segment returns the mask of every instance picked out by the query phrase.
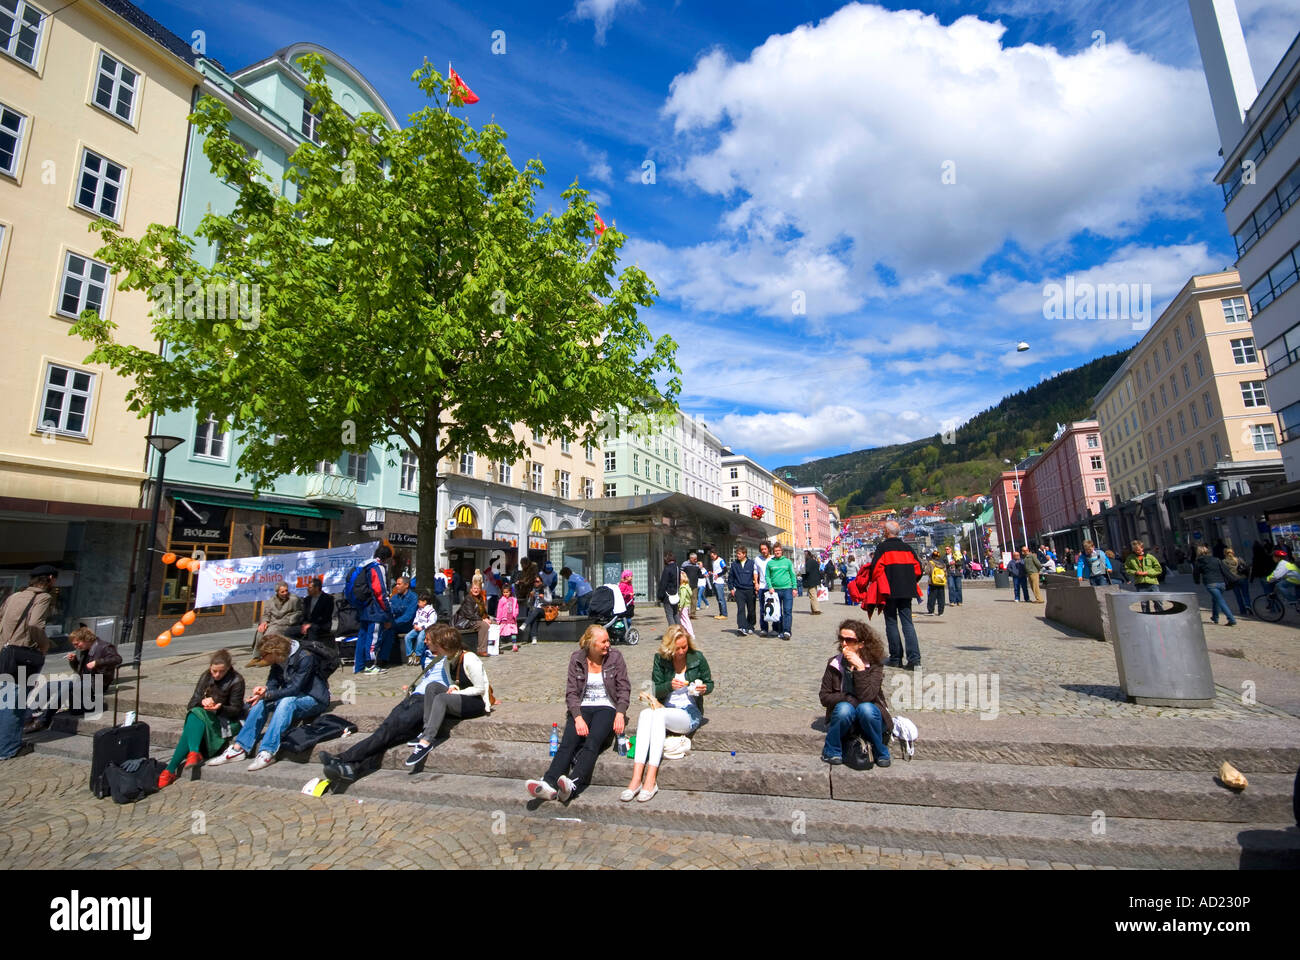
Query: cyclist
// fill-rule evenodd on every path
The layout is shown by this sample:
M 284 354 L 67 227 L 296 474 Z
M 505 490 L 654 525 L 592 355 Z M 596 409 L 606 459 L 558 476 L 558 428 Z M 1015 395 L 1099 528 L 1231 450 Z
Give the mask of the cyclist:
M 1288 558 L 1287 551 L 1277 548 L 1272 555 L 1277 562 L 1275 569 L 1267 576 L 1267 581 L 1271 586 L 1272 591 L 1277 593 L 1288 601 L 1295 602 L 1300 591 L 1300 568 Z

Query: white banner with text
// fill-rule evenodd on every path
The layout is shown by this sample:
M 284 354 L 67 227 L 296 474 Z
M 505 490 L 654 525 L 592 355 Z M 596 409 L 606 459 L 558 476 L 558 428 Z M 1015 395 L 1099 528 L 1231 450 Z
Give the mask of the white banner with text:
M 322 577 L 324 591 L 333 594 L 342 593 L 347 573 L 354 566 L 371 558 L 379 543 L 373 541 L 363 544 L 325 549 L 251 557 L 204 561 L 199 569 L 195 606 L 199 608 L 269 600 L 283 581 L 294 594 L 305 595 L 308 581 L 314 577 Z

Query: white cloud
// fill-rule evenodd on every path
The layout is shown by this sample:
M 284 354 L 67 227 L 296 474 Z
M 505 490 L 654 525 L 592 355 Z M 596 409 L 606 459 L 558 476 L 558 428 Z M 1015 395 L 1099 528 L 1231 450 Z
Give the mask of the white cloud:
M 608 184 L 612 184 L 613 171 L 608 159 L 607 151 L 593 149 L 583 142 L 578 140 L 576 147 L 588 164 L 587 175 L 595 180 Z
M 685 153 L 676 175 L 731 204 L 720 224 L 734 239 L 686 255 L 710 263 L 708 269 L 677 271 L 693 303 L 712 302 L 712 309 L 755 309 L 776 315 L 769 299 L 790 285 L 791 258 L 814 265 L 833 258 L 831 309 L 850 310 L 865 297 L 942 288 L 949 277 L 974 271 L 1010 241 L 1034 255 L 1054 249 L 1085 230 L 1110 238 L 1132 235 L 1154 215 L 1168 213 L 1188 190 L 1203 188 L 1215 155 L 1215 132 L 1200 70 L 1167 67 L 1116 42 L 1066 55 L 1040 45 L 1002 46 L 1003 26 L 967 16 L 945 26 L 932 16 L 853 3 L 820 22 L 769 39 L 739 63 L 715 49 L 673 80 L 664 109 Z M 875 276 L 877 263 L 895 272 L 901 287 L 886 290 Z M 943 164 L 951 162 L 956 183 L 942 183 Z
M 594 22 L 596 44 L 601 45 L 605 44 L 606 34 L 620 8 L 635 6 L 637 0 L 577 0 L 571 14 L 577 19 L 589 19 Z

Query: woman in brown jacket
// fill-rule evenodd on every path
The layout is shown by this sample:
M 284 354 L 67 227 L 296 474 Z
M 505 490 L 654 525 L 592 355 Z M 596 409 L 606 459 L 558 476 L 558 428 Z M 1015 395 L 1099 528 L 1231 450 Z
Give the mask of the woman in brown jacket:
M 827 732 L 821 759 L 832 765 L 842 764 L 845 744 L 857 733 L 870 743 L 876 766 L 887 767 L 892 763 L 885 741 L 892 731 L 893 724 L 882 688 L 885 653 L 882 642 L 865 621 L 849 619 L 842 622 L 838 631 L 839 654 L 829 659 L 820 689 L 820 701 L 826 710 Z

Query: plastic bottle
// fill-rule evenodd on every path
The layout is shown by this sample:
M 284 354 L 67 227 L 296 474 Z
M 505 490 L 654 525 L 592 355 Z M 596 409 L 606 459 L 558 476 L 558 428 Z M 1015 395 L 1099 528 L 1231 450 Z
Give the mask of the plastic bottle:
M 558 750 L 559 738 L 558 723 L 553 723 L 549 741 L 549 755 L 554 757 Z

